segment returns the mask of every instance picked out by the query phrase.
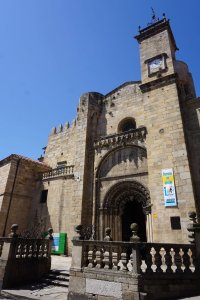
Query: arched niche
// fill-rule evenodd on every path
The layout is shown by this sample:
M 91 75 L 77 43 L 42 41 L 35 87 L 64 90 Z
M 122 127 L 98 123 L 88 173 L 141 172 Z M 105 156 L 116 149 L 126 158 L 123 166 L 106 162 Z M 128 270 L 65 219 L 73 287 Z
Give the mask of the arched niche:
M 118 125 L 118 133 L 126 132 L 130 130 L 136 129 L 136 123 L 135 119 L 131 117 L 128 117 L 120 121 L 120 123 Z
M 140 173 L 147 172 L 147 156 L 146 149 L 144 148 L 133 145 L 121 147 L 118 148 L 113 150 L 106 155 L 101 162 L 98 170 L 97 175 L 98 178 L 113 177 L 119 177 L 127 175 L 135 174 Z

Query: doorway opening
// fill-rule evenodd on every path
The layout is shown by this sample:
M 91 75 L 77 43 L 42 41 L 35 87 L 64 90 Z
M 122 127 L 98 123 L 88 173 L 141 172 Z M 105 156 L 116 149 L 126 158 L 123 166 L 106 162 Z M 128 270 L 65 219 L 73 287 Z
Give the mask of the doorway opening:
M 146 242 L 147 238 L 146 237 L 146 220 L 141 203 L 135 200 L 136 201 L 127 201 L 124 207 L 122 217 L 122 241 L 130 241 L 130 237 L 132 236 L 132 232 L 131 231 L 130 226 L 133 222 L 138 224 L 138 237 L 139 235 L 141 241 Z

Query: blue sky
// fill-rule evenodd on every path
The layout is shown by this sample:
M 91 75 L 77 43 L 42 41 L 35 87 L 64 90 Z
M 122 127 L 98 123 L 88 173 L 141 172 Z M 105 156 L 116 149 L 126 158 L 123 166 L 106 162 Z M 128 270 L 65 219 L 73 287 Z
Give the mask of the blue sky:
M 199 80 L 200 68 L 200 33 L 200 0 L 194 0 L 72 0 L 0 0 L 0 103 L 0 125 L 1 129 L 0 148 L 0 160 L 13 153 L 19 154 L 33 158 L 38 158 L 42 153 L 42 148 L 46 145 L 51 128 L 67 121 L 71 122 L 76 114 L 76 109 L 80 95 L 89 91 L 107 93 L 121 84 L 127 81 L 140 79 L 139 51 L 137 43 L 133 36 L 137 34 L 139 25 L 145 27 L 151 18 L 151 6 L 161 18 L 163 11 L 171 21 L 171 24 L 179 50 L 176 57 L 188 63 L 193 76 L 196 87 L 197 95 L 200 95 L 200 84 Z

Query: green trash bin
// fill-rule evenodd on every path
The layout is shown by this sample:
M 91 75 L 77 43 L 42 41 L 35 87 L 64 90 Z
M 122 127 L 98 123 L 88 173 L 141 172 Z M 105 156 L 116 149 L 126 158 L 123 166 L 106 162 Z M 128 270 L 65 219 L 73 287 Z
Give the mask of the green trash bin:
M 53 254 L 65 254 L 66 244 L 67 238 L 67 234 L 65 233 L 53 233 L 52 249 L 51 252 Z

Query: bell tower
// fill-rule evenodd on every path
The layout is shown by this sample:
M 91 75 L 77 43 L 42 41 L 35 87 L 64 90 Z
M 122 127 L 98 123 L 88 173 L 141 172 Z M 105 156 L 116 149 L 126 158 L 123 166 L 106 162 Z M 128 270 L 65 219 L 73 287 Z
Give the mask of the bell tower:
M 154 23 L 143 29 L 139 29 L 139 34 L 135 37 L 140 45 L 140 59 L 142 80 L 142 84 L 145 85 L 140 88 L 146 88 L 152 84 L 156 84 L 161 82 L 164 77 L 172 75 L 172 78 L 175 72 L 174 64 L 175 58 L 175 53 L 178 49 L 168 20 L 164 17 L 163 19 Z
M 143 96 L 143 100 L 145 115 L 145 125 L 148 133 L 146 141 L 148 173 L 148 185 L 150 192 L 152 211 L 151 222 L 153 242 L 160 242 L 165 240 L 165 242 L 188 243 L 188 234 L 186 229 L 188 221 L 188 211 L 196 211 L 188 152 L 186 145 L 182 105 L 183 99 L 180 93 L 180 74 L 177 67 L 178 63 L 175 57 L 177 46 L 169 22 L 165 17 L 161 20 L 156 20 L 154 15 L 153 22 L 143 29 L 139 29 L 139 34 L 135 37 L 139 43 L 140 47 L 141 80 L 140 89 Z M 166 187 L 164 187 L 164 174 L 171 173 L 170 182 L 166 182 Z M 175 219 L 177 226 L 172 225 Z

